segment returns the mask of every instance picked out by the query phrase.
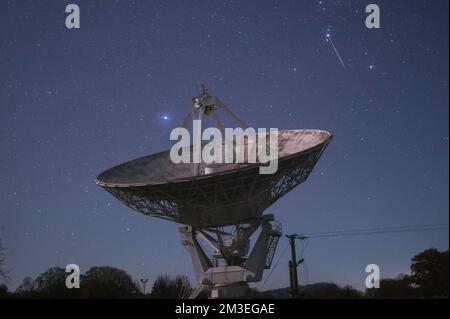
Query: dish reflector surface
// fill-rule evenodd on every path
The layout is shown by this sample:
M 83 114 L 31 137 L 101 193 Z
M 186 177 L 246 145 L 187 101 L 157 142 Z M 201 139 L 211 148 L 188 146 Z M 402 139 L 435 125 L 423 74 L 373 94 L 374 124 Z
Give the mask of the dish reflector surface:
M 306 180 L 332 137 L 330 133 L 322 130 L 301 129 L 278 131 L 278 171 L 273 174 L 260 174 L 259 169 L 260 164 L 214 164 L 214 165 L 186 163 L 175 164 L 170 159 L 170 150 L 133 160 L 106 170 L 98 176 L 96 182 L 132 209 L 147 215 L 162 218 L 197 227 L 214 227 L 238 224 L 259 217 L 265 209 L 293 188 Z

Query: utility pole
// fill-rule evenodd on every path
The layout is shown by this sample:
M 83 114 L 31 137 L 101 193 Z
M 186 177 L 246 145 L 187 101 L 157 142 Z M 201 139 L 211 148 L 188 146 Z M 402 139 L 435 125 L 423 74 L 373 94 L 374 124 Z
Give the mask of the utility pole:
M 288 264 L 289 268 L 290 288 L 291 298 L 299 298 L 299 292 L 298 275 L 297 268 L 304 260 L 303 258 L 297 261 L 295 241 L 296 239 L 303 240 L 307 238 L 306 236 L 295 234 L 285 235 L 289 240 L 290 245 L 291 249 L 291 259 Z

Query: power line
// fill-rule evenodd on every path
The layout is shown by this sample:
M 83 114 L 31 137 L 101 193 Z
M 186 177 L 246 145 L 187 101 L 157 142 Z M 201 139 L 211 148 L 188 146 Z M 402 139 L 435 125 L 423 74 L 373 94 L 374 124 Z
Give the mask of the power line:
M 345 236 L 368 235 L 378 234 L 395 233 L 413 232 L 420 231 L 432 231 L 446 229 L 450 228 L 448 224 L 431 224 L 427 225 L 416 225 L 406 226 L 386 227 L 359 229 L 337 231 L 323 232 L 309 233 L 305 233 L 298 236 L 309 238 L 315 238 L 336 237 Z
M 297 238 L 302 240 L 310 238 L 325 238 L 345 236 L 375 235 L 376 234 L 399 233 L 411 232 L 420 231 L 433 231 L 447 229 L 449 228 L 449 224 L 429 224 L 427 225 L 415 225 L 405 226 L 383 227 L 374 228 L 358 229 L 345 230 L 324 232 L 308 233 L 300 234 L 295 234 Z M 263 283 L 259 288 L 260 291 L 265 285 L 271 276 L 273 272 L 278 265 L 281 259 L 289 246 L 288 243 L 280 255 Z M 306 244 L 302 250 L 301 255 L 302 257 Z

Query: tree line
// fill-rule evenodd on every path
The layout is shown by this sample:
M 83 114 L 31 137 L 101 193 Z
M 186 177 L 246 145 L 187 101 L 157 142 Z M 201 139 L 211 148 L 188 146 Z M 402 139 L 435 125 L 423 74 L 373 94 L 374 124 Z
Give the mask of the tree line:
M 119 298 L 123 299 L 134 298 L 179 298 L 181 293 L 186 292 L 190 289 L 190 284 L 188 278 L 184 276 L 177 276 L 174 278 L 164 275 L 160 276 L 156 279 L 150 292 L 145 294 L 138 281 L 136 281 L 124 270 L 109 266 L 94 266 L 80 276 L 80 288 L 67 289 L 66 284 L 67 274 L 64 268 L 56 267 L 49 268 L 34 279 L 29 277 L 25 278 L 22 283 L 14 292 L 10 292 L 5 284 L 0 285 L 0 298 L 53 299 L 81 298 L 85 299 L 98 298 Z
M 93 267 L 80 276 L 80 288 L 67 289 L 66 284 L 67 273 L 64 268 L 56 267 L 50 268 L 35 278 L 26 277 L 16 291 L 8 291 L 6 284 L 8 277 L 7 272 L 4 268 L 5 255 L 0 242 L 0 284 L 0 298 L 97 298 L 165 298 L 169 299 L 186 297 L 192 289 L 189 280 L 186 276 L 177 276 L 173 278 L 166 275 L 161 275 L 156 278 L 149 292 L 144 292 L 140 283 L 124 270 L 109 266 Z M 333 283 L 323 283 L 300 287 L 301 298 L 311 298 L 315 299 L 332 298 L 352 299 L 357 298 L 449 298 L 449 260 L 448 250 L 442 252 L 432 247 L 412 257 L 410 267 L 411 273 L 408 275 L 402 274 L 394 278 L 384 278 L 380 280 L 380 287 L 359 291 L 349 286 L 341 287 Z M 280 290 L 261 292 L 252 289 L 249 298 L 285 298 L 286 294 L 280 294 Z

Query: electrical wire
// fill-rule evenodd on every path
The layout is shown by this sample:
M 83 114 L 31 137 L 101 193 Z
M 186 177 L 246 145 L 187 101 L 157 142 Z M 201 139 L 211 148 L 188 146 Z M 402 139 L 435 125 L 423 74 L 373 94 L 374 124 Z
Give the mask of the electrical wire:
M 399 233 L 411 232 L 420 231 L 431 231 L 447 229 L 449 228 L 449 224 L 429 224 L 427 225 L 415 225 L 405 226 L 383 227 L 374 228 L 358 229 L 349 230 L 333 231 L 325 232 L 307 233 L 299 235 L 300 238 L 302 238 L 302 250 L 300 256 L 303 258 L 304 251 L 308 245 L 309 241 L 305 243 L 305 239 L 314 238 L 325 238 L 345 236 L 375 235 L 376 234 Z M 290 244 L 288 243 L 272 268 L 270 272 L 263 283 L 259 288 L 260 292 L 262 290 L 280 261 Z
M 325 232 L 309 233 L 301 234 L 308 238 L 318 238 L 335 237 L 346 236 L 367 235 L 378 234 L 395 233 L 399 233 L 421 231 L 431 231 L 445 229 L 449 228 L 449 224 L 432 224 L 428 225 L 418 225 L 406 226 L 386 227 L 359 229 L 348 230 L 336 231 Z

